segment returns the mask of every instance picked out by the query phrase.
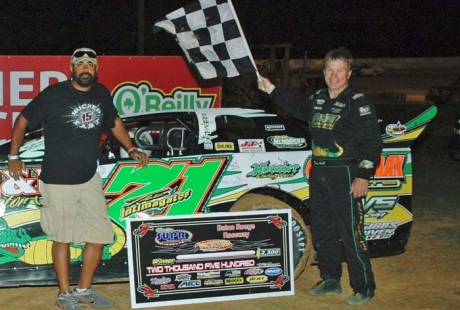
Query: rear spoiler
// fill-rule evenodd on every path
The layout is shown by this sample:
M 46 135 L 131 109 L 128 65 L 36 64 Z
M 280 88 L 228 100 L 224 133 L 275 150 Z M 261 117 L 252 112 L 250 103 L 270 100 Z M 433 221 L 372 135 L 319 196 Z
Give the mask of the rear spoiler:
M 401 110 L 401 106 L 392 105 L 388 107 L 378 106 L 377 109 L 381 131 L 381 136 L 384 143 L 384 148 L 401 147 L 410 147 L 412 144 L 420 135 L 429 123 L 433 120 L 437 113 L 437 107 L 433 105 L 418 105 L 413 108 L 397 113 L 396 110 Z M 407 109 L 407 106 L 402 107 Z

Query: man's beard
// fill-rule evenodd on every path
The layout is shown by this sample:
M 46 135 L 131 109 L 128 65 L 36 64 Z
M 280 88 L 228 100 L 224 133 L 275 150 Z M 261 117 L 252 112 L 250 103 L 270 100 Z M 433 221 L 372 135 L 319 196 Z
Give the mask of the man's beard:
M 94 73 L 94 76 L 89 73 L 82 73 L 78 76 L 74 73 L 72 73 L 72 79 L 79 85 L 83 87 L 91 86 L 97 79 L 97 73 Z

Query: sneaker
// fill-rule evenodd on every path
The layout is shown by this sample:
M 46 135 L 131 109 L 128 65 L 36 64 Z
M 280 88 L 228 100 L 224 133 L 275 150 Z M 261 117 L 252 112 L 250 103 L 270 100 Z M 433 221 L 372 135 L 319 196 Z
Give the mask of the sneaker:
M 322 280 L 316 283 L 317 284 L 307 291 L 307 294 L 314 296 L 332 295 L 336 295 L 341 294 L 342 290 L 341 286 L 339 281 L 333 279 L 330 279 L 326 280 Z
M 102 296 L 90 287 L 83 292 L 79 293 L 78 293 L 76 289 L 76 287 L 73 291 L 73 295 L 80 306 L 88 306 L 96 308 L 100 308 L 111 307 L 114 305 L 114 301 L 106 298 Z
M 61 310 L 82 310 L 73 294 L 69 292 L 65 293 L 58 294 L 58 297 L 55 303 L 56 309 Z
M 359 293 L 354 292 L 353 294 L 349 296 L 346 300 L 346 304 L 349 305 L 356 306 L 360 306 L 365 304 L 369 302 L 372 298 L 372 297 Z

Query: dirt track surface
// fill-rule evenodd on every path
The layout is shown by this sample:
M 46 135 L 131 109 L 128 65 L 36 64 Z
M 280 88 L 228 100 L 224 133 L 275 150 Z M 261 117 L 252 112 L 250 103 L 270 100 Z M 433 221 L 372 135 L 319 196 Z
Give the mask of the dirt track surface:
M 460 190 L 457 183 L 460 178 L 460 163 L 450 159 L 447 152 L 447 140 L 451 132 L 455 117 L 460 115 L 460 107 L 439 106 L 438 115 L 425 131 L 413 147 L 414 177 L 413 192 L 413 209 L 414 219 L 412 233 L 405 253 L 395 256 L 371 259 L 377 285 L 376 296 L 369 304 L 359 308 L 376 310 L 391 309 L 460 309 L 460 220 Z M 210 308 L 218 310 L 229 309 L 320 309 L 324 310 L 341 309 L 351 309 L 343 303 L 347 296 L 352 292 L 348 284 L 348 276 L 345 263 L 342 281 L 343 292 L 340 296 L 320 297 L 311 297 L 304 292 L 318 281 L 318 271 L 316 266 L 308 266 L 295 284 L 295 296 L 244 300 L 180 306 L 161 307 L 160 309 L 181 309 L 200 310 Z M 57 287 L 23 287 L 17 288 L 0 289 L 0 309 L 30 310 L 54 309 L 53 305 L 57 292 Z M 131 309 L 129 283 L 116 284 L 99 284 L 94 286 L 100 293 L 115 300 L 116 304 L 112 309 L 123 310 Z M 409 84 L 396 85 L 394 89 L 404 89 Z M 371 88 L 378 79 L 369 78 Z M 439 83 L 435 78 L 432 84 Z M 408 83 L 414 83 L 412 78 Z M 423 75 L 423 79 L 430 78 Z

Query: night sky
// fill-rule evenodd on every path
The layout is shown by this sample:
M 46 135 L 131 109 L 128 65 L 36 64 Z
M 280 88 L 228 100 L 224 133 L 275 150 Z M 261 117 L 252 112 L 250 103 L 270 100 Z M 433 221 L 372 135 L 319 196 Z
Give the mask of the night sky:
M 458 0 L 382 0 L 378 1 L 336 0 L 234 0 L 233 3 L 250 47 L 262 44 L 292 43 L 291 58 L 302 58 L 306 51 L 309 58 L 322 58 L 327 51 L 338 46 L 344 46 L 350 49 L 356 58 L 381 57 L 437 57 L 460 56 L 460 12 Z M 100 55 L 137 55 L 137 21 L 138 15 L 137 0 L 121 1 L 117 0 L 93 1 L 78 0 L 70 1 L 64 0 L 30 1 L 2 0 L 0 11 L 0 55 L 69 55 L 76 48 L 82 46 L 93 47 Z M 183 55 L 170 35 L 163 31 L 153 37 L 151 28 L 154 23 L 168 13 L 190 2 L 181 0 L 145 0 L 145 26 L 144 55 Z M 267 53 L 251 47 L 254 58 L 268 57 Z

